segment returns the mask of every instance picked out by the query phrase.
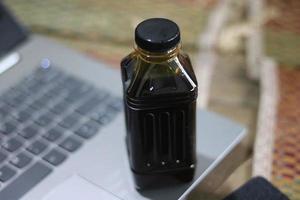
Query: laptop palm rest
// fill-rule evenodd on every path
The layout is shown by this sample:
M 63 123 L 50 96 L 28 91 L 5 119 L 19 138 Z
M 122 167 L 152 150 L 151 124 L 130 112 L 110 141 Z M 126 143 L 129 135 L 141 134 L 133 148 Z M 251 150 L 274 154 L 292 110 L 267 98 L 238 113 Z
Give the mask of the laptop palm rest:
M 77 175 L 73 175 L 65 181 L 57 186 L 58 187 L 53 188 L 42 200 L 67 200 L 65 199 L 80 200 L 86 199 L 91 200 L 97 200 L 101 199 L 110 200 L 120 200 L 117 197 L 107 191 L 106 191 L 98 186 L 97 186 L 83 178 Z

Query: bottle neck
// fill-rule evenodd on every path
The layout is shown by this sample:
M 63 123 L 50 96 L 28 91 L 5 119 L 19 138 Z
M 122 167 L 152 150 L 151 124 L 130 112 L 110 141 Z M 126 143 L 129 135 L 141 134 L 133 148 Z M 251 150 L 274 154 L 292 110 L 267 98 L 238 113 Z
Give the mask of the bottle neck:
M 134 48 L 136 52 L 141 58 L 147 62 L 158 63 L 167 61 L 177 56 L 180 50 L 181 46 L 179 43 L 178 45 L 173 48 L 163 52 L 150 52 L 145 50 L 141 48 L 136 45 L 135 46 Z

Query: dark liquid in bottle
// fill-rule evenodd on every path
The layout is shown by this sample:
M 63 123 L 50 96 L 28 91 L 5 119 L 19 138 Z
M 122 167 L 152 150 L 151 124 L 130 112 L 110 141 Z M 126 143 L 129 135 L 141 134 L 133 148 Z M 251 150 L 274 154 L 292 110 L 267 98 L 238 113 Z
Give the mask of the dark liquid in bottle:
M 195 121 L 197 90 L 197 82 L 189 59 L 187 55 L 180 51 L 179 46 L 177 46 L 170 52 L 151 55 L 145 57 L 143 50 L 137 50 L 123 59 L 121 63 L 123 87 L 124 91 L 124 102 L 127 133 L 126 138 L 127 147 L 130 165 L 133 173 L 137 189 L 142 189 L 167 185 L 184 181 L 189 181 L 193 178 L 196 163 L 195 146 Z
M 192 179 L 194 174 L 194 167 L 196 163 L 195 156 L 195 115 L 197 91 L 190 83 L 183 73 L 177 68 L 172 68 L 172 64 L 168 63 L 160 64 L 154 64 L 138 61 L 138 57 L 124 58 L 122 64 L 124 88 L 124 102 L 126 115 L 127 131 L 127 144 L 131 167 L 135 175 L 136 182 L 139 188 L 144 188 L 151 187 L 153 181 L 156 180 L 163 184 L 168 182 L 173 183 L 177 181 L 188 181 Z M 139 77 L 134 70 L 136 67 L 145 69 L 144 77 Z M 133 77 L 136 82 L 136 87 L 132 82 Z M 189 65 L 189 62 L 181 62 L 181 63 Z M 191 69 L 191 65 L 184 68 Z M 188 59 L 186 56 L 181 59 Z M 187 70 L 186 73 L 192 73 Z

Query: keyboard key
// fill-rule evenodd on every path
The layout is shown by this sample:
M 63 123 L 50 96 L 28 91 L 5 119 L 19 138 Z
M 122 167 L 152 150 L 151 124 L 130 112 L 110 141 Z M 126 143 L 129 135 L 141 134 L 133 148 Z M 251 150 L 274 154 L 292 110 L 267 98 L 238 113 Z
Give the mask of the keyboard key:
M 19 136 L 20 135 L 26 139 L 30 139 L 37 135 L 39 132 L 39 128 L 35 125 L 31 123 L 32 124 L 30 124 L 21 131 L 19 132 Z
M 92 119 L 101 124 L 105 125 L 109 123 L 113 118 L 116 114 L 116 111 L 111 110 L 106 107 L 107 108 L 101 107 L 103 108 L 99 109 L 92 115 Z
M 27 97 L 26 94 L 17 90 L 11 89 L 11 93 L 13 94 L 7 96 L 6 98 L 5 96 L 5 101 L 10 105 L 13 107 L 18 107 L 22 105 L 23 105 L 26 100 Z
M 0 164 L 6 160 L 7 156 L 4 152 L 0 152 Z
M 11 112 L 12 108 L 6 104 L 2 104 L 0 108 L 0 120 L 2 120 L 6 118 Z
M 50 129 L 48 132 L 43 135 L 44 138 L 51 142 L 53 142 L 60 138 L 63 134 L 63 129 L 62 129 L 58 127 L 53 127 L 55 128 Z
M 18 84 L 17 83 L 16 88 L 20 89 L 18 90 L 22 90 L 22 91 L 31 89 L 32 87 L 37 85 L 41 85 L 39 81 L 38 81 L 36 76 L 33 74 L 35 73 L 31 74 L 26 77 Z M 36 93 L 37 91 L 35 90 L 34 92 Z
M 43 126 L 43 127 L 47 126 L 53 122 L 55 118 L 55 117 L 52 113 L 48 112 L 38 117 L 35 121 L 35 122 L 41 126 Z
M 61 164 L 67 157 L 66 155 L 59 151 L 55 149 L 52 150 L 47 154 L 43 157 L 44 160 L 55 166 L 57 166 Z
M 99 131 L 100 125 L 97 123 L 91 120 L 89 121 L 84 124 L 76 131 L 75 130 L 75 134 L 76 134 L 81 137 L 85 139 L 91 138 L 93 136 Z
M 31 117 L 30 113 L 29 113 L 26 111 L 21 111 L 17 113 L 12 116 L 18 121 L 22 123 L 23 123 L 30 119 Z
M 103 105 L 97 109 L 96 110 L 91 116 L 92 119 L 100 123 L 102 117 L 104 117 L 107 113 L 107 106 L 105 105 Z
M 33 158 L 28 155 L 24 153 L 21 153 L 19 154 L 13 158 L 10 162 L 11 164 L 18 168 L 23 168 L 29 164 L 32 160 L 32 159 Z
M 63 114 L 65 112 L 69 109 L 70 104 L 64 101 L 60 102 L 53 106 L 51 109 L 52 112 L 59 115 L 59 114 Z
M 108 113 L 108 114 L 103 116 L 100 120 L 99 122 L 102 124 L 107 124 L 112 121 L 113 117 L 114 117 L 115 113 Z
M 45 94 L 38 99 L 39 100 L 39 104 L 42 105 L 44 105 L 43 108 L 47 106 L 47 105 L 54 99 L 50 97 Z M 47 91 L 46 93 L 48 93 Z
M 72 113 L 70 114 L 66 117 L 59 123 L 60 125 L 61 126 L 67 129 L 69 129 L 76 125 L 79 121 L 81 117 L 81 116 L 76 113 Z
M 2 190 L 0 190 L 0 199 L 3 200 L 17 200 L 21 199 L 22 196 L 30 190 L 52 172 L 52 169 L 40 162 L 39 162 L 30 167 L 29 169 L 19 176 L 10 184 Z
M 27 114 L 31 114 L 30 115 L 32 119 L 32 115 L 33 117 L 36 113 L 36 110 L 31 108 L 32 107 L 28 106 L 22 111 L 29 113 Z
M 45 102 L 41 99 L 36 99 L 36 100 L 32 102 L 29 106 L 37 110 L 41 110 L 46 107 L 46 102 Z
M 72 137 L 69 137 L 66 139 L 61 143 L 60 144 L 59 146 L 66 150 L 70 152 L 73 152 L 77 150 L 82 144 L 80 141 Z
M 28 93 L 32 96 L 36 96 L 36 94 L 38 94 L 43 91 L 43 90 L 45 86 L 45 85 L 37 81 L 36 83 L 33 83 L 26 88 Z
M 76 109 L 76 111 L 83 115 L 87 114 L 88 113 L 97 107 L 101 102 L 102 100 L 103 102 L 104 97 L 96 96 L 94 96 L 90 98 L 86 101 L 80 106 Z
M 108 107 L 112 109 L 112 110 L 119 111 L 122 109 L 123 105 L 123 101 L 121 99 L 117 98 L 112 98 L 110 99 L 109 100 Z
M 45 143 L 39 140 L 36 141 L 26 148 L 27 150 L 33 154 L 38 155 L 44 151 L 46 149 L 48 145 Z
M 64 93 L 62 92 L 66 89 L 64 88 L 63 88 L 59 82 L 53 87 L 54 88 L 49 89 L 47 93 L 45 93 L 45 96 L 51 99 L 52 100 L 56 99 L 58 97 Z
M 74 77 L 70 76 L 68 77 L 66 77 L 63 82 L 62 85 L 63 87 L 68 89 L 69 90 L 76 89 L 80 89 L 81 87 L 88 86 L 80 80 Z
M 62 76 L 62 73 L 58 70 L 49 69 L 48 67 L 48 69 L 44 69 L 40 68 L 40 70 L 36 71 L 36 73 L 37 77 L 36 77 L 40 82 L 44 83 L 48 83 L 54 81 L 58 79 Z
M 18 95 L 20 92 L 19 90 L 13 87 L 11 87 L 7 89 L 6 90 L 2 95 L 2 99 L 5 101 L 8 101 L 12 98 Z
M 16 132 L 17 127 L 17 123 L 13 120 L 10 120 L 0 125 L 0 132 L 5 135 L 9 135 L 13 133 L 15 130 Z
M 92 86 L 84 84 L 80 85 L 80 86 L 76 88 L 76 87 L 68 91 L 68 93 L 66 97 L 65 96 L 66 101 L 70 102 L 74 102 L 80 99 L 84 99 L 82 98 L 86 97 L 94 91 L 94 88 Z
M 10 152 L 13 152 L 20 148 L 23 144 L 24 143 L 19 140 L 15 138 L 12 138 L 8 140 L 4 142 L 3 141 L 2 147 L 3 145 L 3 148 Z
M 17 172 L 8 166 L 6 165 L 0 168 L 0 180 L 1 182 L 5 182 L 12 178 L 16 173 Z

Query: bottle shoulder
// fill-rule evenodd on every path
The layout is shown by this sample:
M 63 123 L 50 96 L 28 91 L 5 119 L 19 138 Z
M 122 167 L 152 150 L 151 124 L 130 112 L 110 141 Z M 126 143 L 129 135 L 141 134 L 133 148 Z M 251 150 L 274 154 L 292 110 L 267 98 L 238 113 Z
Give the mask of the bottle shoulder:
M 163 62 L 154 63 L 152 62 L 148 62 L 141 58 L 137 53 L 131 53 L 121 61 L 121 67 L 127 70 L 128 78 L 125 83 L 126 87 L 124 89 L 125 94 L 128 98 L 137 99 L 167 98 L 168 97 L 173 98 L 182 97 L 189 98 L 193 98 L 197 96 L 197 82 L 194 73 L 192 69 L 191 63 L 187 55 L 181 53 L 170 59 Z

